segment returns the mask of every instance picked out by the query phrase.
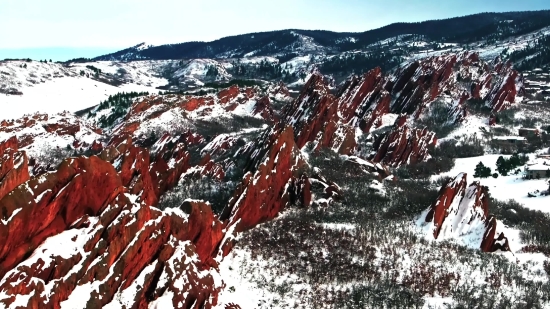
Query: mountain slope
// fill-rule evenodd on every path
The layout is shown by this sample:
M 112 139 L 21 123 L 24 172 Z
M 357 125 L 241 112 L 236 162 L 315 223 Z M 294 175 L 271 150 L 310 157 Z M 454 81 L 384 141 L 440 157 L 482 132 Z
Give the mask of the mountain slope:
M 181 59 L 186 58 L 236 58 L 254 55 L 259 56 L 290 53 L 302 53 L 311 52 L 327 54 L 367 48 L 371 45 L 380 41 L 405 35 L 420 37 L 424 37 L 428 40 L 443 42 L 468 43 L 484 40 L 490 40 L 494 41 L 534 31 L 550 25 L 550 11 L 535 11 L 529 12 L 485 13 L 440 20 L 434 20 L 417 23 L 396 23 L 380 28 L 360 33 L 345 32 L 341 33 L 317 30 L 300 30 L 294 29 L 257 33 L 252 33 L 222 38 L 211 42 L 190 42 L 157 46 L 145 48 L 142 44 L 114 53 L 97 57 L 93 60 Z

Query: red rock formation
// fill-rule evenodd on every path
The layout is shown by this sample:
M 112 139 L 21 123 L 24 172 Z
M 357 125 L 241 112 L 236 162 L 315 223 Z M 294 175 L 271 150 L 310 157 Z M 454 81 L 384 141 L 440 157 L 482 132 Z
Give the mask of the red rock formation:
M 162 212 L 143 204 L 135 203 L 122 193 L 121 181 L 114 170 L 106 173 L 104 169 L 114 169 L 109 164 L 95 157 L 66 161 L 58 173 L 50 175 L 45 182 L 35 178 L 29 182 L 28 186 L 3 199 L 1 204 L 20 209 L 7 223 L 0 225 L 0 235 L 5 236 L 6 231 L 10 236 L 0 251 L 0 291 L 6 295 L 28 295 L 28 308 L 59 308 L 62 303 L 71 308 L 88 306 L 120 308 L 124 306 L 135 307 L 145 307 L 152 306 L 164 299 L 175 308 L 210 308 L 217 303 L 217 295 L 221 287 L 217 285 L 209 271 L 218 264 L 213 260 L 223 236 L 222 224 L 212 212 L 209 205 L 202 202 L 187 201 L 180 208 Z M 26 200 L 34 200 L 33 196 L 47 187 L 37 205 L 28 204 Z M 16 298 L 12 297 L 0 301 L 9 306 Z M 26 233 L 12 233 L 19 230 L 24 221 Z M 41 295 L 42 291 L 51 296 L 45 299 Z M 33 255 L 23 254 L 31 251 L 38 246 Z M 16 269 L 12 267 L 25 259 Z M 49 211 L 41 216 L 42 209 Z M 101 190 L 94 186 L 103 185 Z M 28 191 L 37 186 L 33 193 Z M 55 235 L 42 242 L 49 235 Z
M 362 110 L 369 107 L 372 103 L 370 101 L 376 98 L 378 94 L 382 91 L 384 82 L 381 69 L 378 67 L 366 73 L 361 78 L 354 76 L 346 81 L 342 88 L 337 96 L 339 100 L 339 110 L 343 118 L 343 121 L 348 122 L 354 117 L 355 117 L 358 110 Z
M 143 148 L 134 146 L 131 137 L 121 141 L 117 138 L 118 143 L 111 146 L 103 151 L 100 155 L 101 158 L 114 164 L 119 172 L 124 186 L 128 187 L 130 193 L 138 195 L 140 201 L 144 201 L 149 205 L 156 205 L 161 195 L 176 185 L 180 177 L 189 167 L 189 153 L 185 150 L 188 145 L 184 143 L 189 140 L 190 134 L 184 134 L 177 137 L 172 137 L 167 133 L 151 147 L 155 158 L 151 159 L 149 151 Z M 115 140 L 110 142 L 113 144 Z
M 239 87 L 236 85 L 234 85 L 229 88 L 223 90 L 219 92 L 217 96 L 221 104 L 226 104 L 231 101 L 235 99 L 237 96 L 241 94 Z
M 406 118 L 401 117 L 397 119 L 394 129 L 386 135 L 379 145 L 375 145 L 376 153 L 371 160 L 376 163 L 379 162 L 389 166 L 396 167 L 406 164 L 413 164 L 426 160 L 429 155 L 428 150 L 430 146 L 435 146 L 437 141 L 434 132 L 428 131 L 426 128 L 422 129 L 412 129 L 402 121 Z
M 488 96 L 488 100 L 493 112 L 498 112 L 503 110 L 513 103 L 514 103 L 517 93 L 517 85 L 516 80 L 518 76 L 518 71 L 510 71 L 503 79 L 502 83 L 497 87 L 493 88 L 493 90 Z
M 273 110 L 271 106 L 271 103 L 269 97 L 265 96 L 264 96 L 257 101 L 252 112 L 253 115 L 258 115 L 258 114 L 264 119 L 271 122 L 275 122 L 276 118 Z
M 80 151 L 88 151 L 90 146 L 86 141 L 103 138 L 102 131 L 84 120 L 79 118 L 68 112 L 53 115 L 41 114 L 35 114 L 31 116 L 26 116 L 10 122 L 5 121 L 0 128 L 0 133 L 8 133 L 16 139 L 18 149 L 25 150 L 27 155 L 33 162 L 33 167 L 32 171 L 33 175 L 53 169 L 58 162 L 53 162 L 49 155 L 53 150 L 62 149 L 62 150 L 71 145 Z M 52 139 L 56 136 L 63 137 L 55 140 L 67 140 L 67 145 L 51 145 Z
M 207 155 L 203 157 L 203 158 L 199 164 L 199 167 L 202 167 L 200 174 L 201 176 L 205 176 L 221 181 L 225 178 L 225 173 L 222 166 L 219 164 L 212 161 L 210 156 L 208 153 Z
M 30 180 L 26 186 L 19 186 L 1 200 L 2 212 L 10 218 L 7 224 L 0 225 L 0 238 L 5 240 L 0 246 L 0 277 L 18 263 L 48 237 L 62 232 L 76 220 L 85 215 L 95 215 L 114 198 L 123 191 L 123 187 L 112 165 L 95 157 L 88 158 L 68 159 L 60 165 L 57 172 L 45 175 Z M 25 233 L 20 232 L 24 226 Z
M 279 82 L 277 85 L 271 86 L 268 90 L 270 96 L 281 96 L 285 98 L 289 98 L 290 97 L 290 93 L 284 82 Z
M 71 135 L 73 136 L 81 130 L 80 126 L 78 123 L 74 124 L 71 124 L 63 125 L 59 123 L 50 123 L 43 126 L 47 133 L 55 133 L 58 135 Z
M 355 133 L 352 127 L 341 123 L 338 113 L 338 104 L 333 95 L 329 94 L 329 90 L 322 76 L 318 74 L 313 74 L 298 97 L 293 103 L 286 106 L 283 112 L 283 123 L 292 126 L 295 134 L 296 145 L 300 148 L 304 147 L 306 143 L 311 142 L 316 143 L 316 149 L 327 147 L 335 149 L 342 154 L 350 154 L 356 147 Z
M 17 139 L 14 137 L 0 143 L 0 200 L 18 186 L 30 179 L 28 168 L 28 160 L 24 151 L 18 151 Z M 4 215 L 0 213 L 2 215 L 2 219 L 5 220 Z
M 192 167 L 185 172 L 181 177 L 184 178 L 190 178 L 199 179 L 202 177 L 208 177 L 218 181 L 222 181 L 225 177 L 225 173 L 224 169 L 222 165 L 211 160 L 211 156 L 207 153 L 201 160 L 197 166 Z
M 291 105 L 287 105 L 283 113 L 283 122 L 293 127 L 297 146 L 301 148 L 308 142 L 316 140 L 319 133 L 331 136 L 336 130 L 336 124 L 338 120 L 337 112 L 338 108 L 333 96 L 329 92 L 328 88 L 324 81 L 322 76 L 318 74 L 314 74 L 306 84 L 299 96 Z
M 294 135 L 291 127 L 287 127 L 281 130 L 276 129 L 271 132 L 266 153 L 259 156 L 254 160 L 259 161 L 256 171 L 247 173 L 221 216 L 222 220 L 228 220 L 228 227 L 235 226 L 234 231 L 239 232 L 251 228 L 258 224 L 274 218 L 289 202 L 289 196 L 285 189 L 291 180 L 300 165 L 299 152 L 294 141 Z
M 96 140 L 94 140 L 94 141 L 90 147 L 90 150 L 95 153 L 98 153 L 102 151 L 103 149 L 103 145 L 99 142 Z
M 218 155 L 222 155 L 226 153 L 229 149 L 233 148 L 236 144 L 238 139 L 234 136 L 226 134 L 220 134 L 212 139 L 201 151 L 201 153 L 207 153 L 213 156 Z
M 475 182 L 467 187 L 467 174 L 461 173 L 454 179 L 450 179 L 440 189 L 438 198 L 425 213 L 423 218 L 424 224 L 430 227 L 434 238 L 455 238 L 468 237 L 471 239 L 479 239 L 479 248 L 486 252 L 491 252 L 499 250 L 510 251 L 508 241 L 504 235 L 499 229 L 500 227 L 498 222 L 494 217 L 490 217 L 488 213 L 488 203 L 489 201 L 487 187 L 480 186 L 479 182 Z
M 459 123 L 467 114 L 467 106 L 463 103 L 470 98 L 483 100 L 496 111 L 505 108 L 514 102 L 517 92 L 513 89 L 522 89 L 521 79 L 516 77 L 517 73 L 508 66 L 500 67 L 498 65 L 488 66 L 481 62 L 477 54 L 465 52 L 460 54 L 453 54 L 430 57 L 411 63 L 399 70 L 392 76 L 384 77 L 378 67 L 359 77 L 353 76 L 344 83 L 335 97 L 329 95 L 322 76 L 315 73 L 305 86 L 300 96 L 285 112 L 285 123 L 292 125 L 297 137 L 297 143 L 300 148 L 308 141 L 322 141 L 322 146 L 334 148 L 335 142 L 330 142 L 337 129 L 342 130 L 342 126 L 359 127 L 366 133 L 381 125 L 383 116 L 390 113 L 411 115 L 415 118 L 420 116 L 427 105 L 440 97 L 445 96 L 459 103 L 453 105 L 449 118 Z M 495 75 L 506 82 L 492 84 Z M 319 130 L 319 122 L 325 125 Z M 335 100 L 338 106 L 334 107 Z

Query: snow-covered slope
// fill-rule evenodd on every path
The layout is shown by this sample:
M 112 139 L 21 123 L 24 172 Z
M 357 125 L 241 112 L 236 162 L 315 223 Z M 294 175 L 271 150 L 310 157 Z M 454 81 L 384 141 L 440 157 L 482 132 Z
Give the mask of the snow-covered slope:
M 145 62 L 119 63 L 107 62 L 81 63 L 70 65 L 65 65 L 57 63 L 50 63 L 18 61 L 2 61 L 0 65 L 0 90 L 4 89 L 0 97 L 0 120 L 7 119 L 15 119 L 27 114 L 36 112 L 55 113 L 66 111 L 75 112 L 98 104 L 115 93 L 137 91 L 159 92 L 156 87 L 167 84 L 165 79 L 158 77 L 157 71 L 164 62 Z M 101 70 L 101 74 L 97 78 L 91 66 Z

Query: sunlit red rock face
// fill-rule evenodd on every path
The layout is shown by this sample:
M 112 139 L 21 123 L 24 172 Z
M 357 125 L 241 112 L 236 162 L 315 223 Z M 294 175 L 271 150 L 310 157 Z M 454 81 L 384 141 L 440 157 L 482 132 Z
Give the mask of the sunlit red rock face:
M 460 53 L 427 58 L 413 62 L 404 67 L 388 78 L 382 76 L 379 68 L 374 69 L 367 73 L 361 78 L 353 77 L 346 82 L 340 91 L 338 97 L 340 101 L 341 111 L 347 122 L 355 118 L 354 123 L 360 123 L 361 128 L 366 132 L 375 127 L 381 122 L 380 117 L 388 113 L 400 114 L 404 113 L 417 117 L 421 115 L 426 105 L 442 96 L 447 96 L 454 101 L 454 111 L 450 118 L 459 121 L 465 116 L 465 107 L 461 104 L 469 98 L 480 99 L 495 111 L 500 111 L 514 102 L 518 93 L 523 89 L 523 84 L 517 73 L 508 66 L 503 66 L 498 62 L 489 65 L 481 61 L 476 53 Z
M 321 75 L 317 74 L 313 74 L 310 79 L 305 85 L 298 98 L 284 108 L 282 122 L 293 127 L 297 147 L 302 148 L 309 142 L 314 143 L 317 150 L 323 147 L 331 148 L 342 154 L 350 154 L 356 146 L 355 135 L 353 127 L 342 123 L 338 112 L 339 108 L 338 103 L 333 95 L 329 91 L 328 86 Z
M 98 156 L 67 159 L 54 171 L 29 180 L 26 153 L 17 151 L 18 140 L 14 137 L 0 144 L 1 151 L 7 153 L 0 162 L 0 188 L 10 193 L 0 195 L 0 237 L 3 241 L 0 245 L 0 304 L 8 307 L 21 297 L 26 299 L 25 308 L 78 308 L 103 307 L 120 308 L 124 306 L 139 308 L 157 305 L 163 308 L 169 304 L 175 308 L 209 308 L 216 303 L 217 294 L 222 287 L 216 276 L 214 257 L 218 256 L 217 247 L 223 237 L 222 228 L 224 224 L 213 214 L 209 205 L 202 202 L 187 202 L 178 209 L 163 212 L 153 208 L 162 194 L 176 184 L 180 176 L 190 168 L 186 148 L 193 141 L 201 139 L 189 134 L 173 137 L 166 133 L 149 150 L 135 145 L 131 136 L 115 138 Z M 208 176 L 223 178 L 223 169 L 205 158 L 200 166 Z
M 28 170 L 28 160 L 24 151 L 18 151 L 18 142 L 15 136 L 5 141 L 0 141 L 0 199 L 1 199 L 22 183 L 26 182 L 30 177 Z
M 211 160 L 208 152 L 196 168 L 189 165 L 187 148 L 191 135 L 172 136 L 167 133 L 148 149 L 138 146 L 132 136 L 117 136 L 96 156 L 65 159 L 55 172 L 47 172 L 38 177 L 19 179 L 10 193 L 0 199 L 2 219 L 0 223 L 0 237 L 8 240 L 0 244 L 0 305 L 8 307 L 16 303 L 28 308 L 182 308 L 210 308 L 217 303 L 217 295 L 224 286 L 217 272 L 217 263 L 231 248 L 238 232 L 275 217 L 286 206 L 298 199 L 308 206 L 308 177 L 295 175 L 302 162 L 291 128 L 282 126 L 265 133 L 254 146 L 257 151 L 251 152 L 249 172 L 221 220 L 214 215 L 209 204 L 197 201 L 187 201 L 179 208 L 162 211 L 154 207 L 164 192 L 174 186 L 182 175 L 202 176 L 223 179 L 223 168 Z M 11 139 L 1 145 L 3 150 L 10 151 L 17 146 L 17 139 Z M 330 185 L 327 194 L 334 196 L 337 186 Z M 290 190 L 294 182 L 301 190 Z M 193 174 L 194 169 L 201 170 L 197 175 Z
M 102 130 L 92 125 L 86 121 L 67 112 L 53 115 L 41 114 L 36 114 L 11 121 L 3 121 L 0 125 L 0 140 L 13 137 L 17 138 L 17 148 L 25 151 L 31 162 L 31 171 L 34 175 L 47 171 L 51 160 L 56 154 L 63 152 L 69 153 L 78 152 L 97 152 L 103 147 L 100 141 L 104 136 Z
M 476 246 L 485 252 L 493 252 L 499 250 L 506 251 L 510 251 L 507 239 L 502 231 L 502 224 L 488 213 L 489 201 L 487 187 L 481 186 L 478 182 L 474 182 L 468 186 L 466 174 L 461 172 L 455 179 L 451 179 L 445 184 L 441 188 L 437 199 L 428 210 L 423 213 L 419 222 L 428 232 L 432 233 L 435 239 L 446 238 L 462 239 L 466 244 Z
M 202 202 L 187 202 L 179 208 L 163 212 L 149 206 L 155 204 L 162 192 L 174 184 L 185 169 L 185 155 L 177 138 L 161 138 L 162 145 L 156 145 L 156 158 L 151 161 L 148 150 L 134 146 L 130 138 L 118 145 L 109 147 L 98 157 L 66 159 L 55 171 L 26 181 L 0 200 L 2 219 L 0 223 L 0 237 L 4 240 L 0 247 L 0 296 L 0 303 L 8 307 L 19 297 L 26 297 L 25 308 L 77 308 L 102 307 L 120 308 L 124 306 L 139 308 L 157 304 L 163 308 L 168 305 L 178 308 L 209 308 L 217 302 L 217 294 L 222 287 L 215 276 L 217 247 L 223 236 L 222 229 L 224 224 L 216 218 L 209 205 Z M 9 144 L 17 145 L 15 140 L 10 140 Z
M 232 86 L 217 93 L 200 96 L 192 95 L 179 95 L 175 94 L 165 95 L 154 95 L 145 97 L 131 107 L 123 122 L 114 128 L 114 134 L 121 135 L 148 136 L 151 132 L 164 129 L 170 132 L 182 133 L 193 128 L 193 121 L 202 120 L 208 120 L 235 115 L 256 117 L 274 122 L 276 118 L 271 105 L 270 96 L 284 101 L 290 99 L 288 91 L 284 85 L 279 85 L 279 87 L 271 88 L 264 92 L 255 87 L 240 88 L 236 86 Z M 166 127 L 167 122 L 171 124 L 170 128 Z
M 450 106 L 449 120 L 457 122 L 461 121 L 467 114 L 466 101 L 470 99 L 480 100 L 479 104 L 485 104 L 497 112 L 511 105 L 522 91 L 523 85 L 516 71 L 512 70 L 510 66 L 503 65 L 497 61 L 491 64 L 483 63 L 476 53 L 460 53 L 430 57 L 409 63 L 391 76 L 384 76 L 379 67 L 375 68 L 361 76 L 353 76 L 343 83 L 335 95 L 330 94 L 325 78 L 318 73 L 314 73 L 304 87 L 298 98 L 283 111 L 283 122 L 293 127 L 298 148 L 304 147 L 308 142 L 312 142 L 316 148 L 328 147 L 342 154 L 350 155 L 355 154 L 356 143 L 355 138 L 356 130 L 368 133 L 382 126 L 392 125 L 388 121 L 392 115 L 406 115 L 409 119 L 414 120 L 428 112 L 426 108 L 432 102 L 445 98 Z M 382 145 L 384 150 L 375 157 L 375 162 L 383 162 L 394 166 L 424 160 L 427 156 L 426 146 L 433 143 L 433 133 L 408 127 L 392 133 L 387 140 L 387 145 Z M 385 147 L 396 147 L 389 158 L 386 154 Z
M 274 218 L 289 202 L 287 186 L 295 176 L 300 176 L 294 174 L 304 162 L 294 141 L 294 135 L 291 127 L 279 127 L 265 133 L 265 140 L 264 149 L 260 149 L 250 160 L 252 168 L 246 175 L 221 216 L 222 220 L 229 220 L 229 226 L 236 225 L 236 233 L 248 229 L 258 224 Z

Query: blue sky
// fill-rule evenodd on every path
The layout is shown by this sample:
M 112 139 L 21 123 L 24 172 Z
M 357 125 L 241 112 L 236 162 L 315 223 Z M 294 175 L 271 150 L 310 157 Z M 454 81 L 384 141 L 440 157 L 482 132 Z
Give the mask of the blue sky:
M 244 0 L 157 0 L 153 1 L 137 0 L 98 0 L 92 1 L 48 0 L 0 0 L 0 59 L 14 57 L 23 58 L 63 60 L 80 56 L 89 57 L 124 48 L 143 42 L 154 45 L 190 41 L 211 41 L 228 35 L 293 28 L 359 32 L 383 26 L 395 22 L 411 22 L 452 17 L 484 12 L 495 12 L 550 9 L 550 0 L 459 0 L 388 0 L 384 1 L 358 0 L 280 0 L 276 1 Z

